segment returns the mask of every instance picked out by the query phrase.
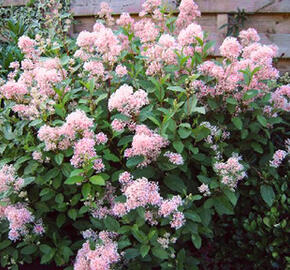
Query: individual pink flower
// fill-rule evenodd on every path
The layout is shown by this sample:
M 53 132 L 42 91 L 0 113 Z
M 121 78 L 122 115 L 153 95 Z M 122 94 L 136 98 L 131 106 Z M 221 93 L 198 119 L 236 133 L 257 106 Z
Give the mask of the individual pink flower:
M 180 196 L 178 195 L 179 196 L 174 196 L 173 198 L 165 200 L 163 200 L 160 206 L 158 214 L 161 216 L 166 217 L 173 213 L 177 211 L 178 207 L 182 205 L 182 200 Z

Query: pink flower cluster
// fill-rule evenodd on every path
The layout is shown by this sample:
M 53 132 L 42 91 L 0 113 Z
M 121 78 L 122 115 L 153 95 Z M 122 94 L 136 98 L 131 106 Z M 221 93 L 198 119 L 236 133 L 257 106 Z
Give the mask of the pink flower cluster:
M 36 44 L 36 42 L 28 37 L 26 36 L 21 36 L 18 41 L 18 46 L 23 53 L 24 53 L 27 58 L 33 58 L 37 53 L 35 48 Z
M 203 194 L 203 196 L 210 196 L 211 194 L 209 187 L 209 186 L 203 183 L 202 185 L 198 187 L 199 192 Z
M 182 47 L 187 46 L 193 44 L 197 44 L 197 42 L 196 37 L 202 40 L 203 40 L 203 32 L 200 25 L 199 25 L 195 23 L 191 23 L 191 24 L 187 26 L 187 28 L 181 30 L 178 36 L 178 41 L 179 43 Z
M 4 165 L 0 170 L 0 193 L 4 193 L 12 189 L 12 191 L 19 191 L 24 184 L 24 180 L 23 178 L 19 178 L 16 174 L 15 168 L 11 165 Z
M 259 38 L 254 29 L 248 29 L 243 32 L 240 37 L 242 44 L 242 46 L 236 38 L 230 37 L 226 38 L 220 48 L 221 54 L 229 60 L 219 64 L 212 60 L 206 61 L 199 66 L 199 71 L 203 74 L 211 77 L 215 79 L 215 84 L 207 86 L 201 81 L 196 81 L 193 85 L 197 91 L 197 94 L 201 100 L 205 96 L 222 96 L 225 101 L 229 96 L 246 105 L 253 101 L 254 99 L 262 96 L 270 90 L 268 86 L 264 81 L 270 79 L 274 79 L 278 77 L 278 72 L 272 65 L 273 59 L 277 54 L 277 47 L 270 45 L 263 45 L 256 42 Z M 241 70 L 250 69 L 252 72 L 255 68 L 259 68 L 248 85 L 244 83 L 244 78 Z M 260 94 L 253 98 L 247 101 L 243 100 L 243 97 L 246 92 L 252 89 L 259 89 Z M 238 106 L 236 114 L 241 110 Z M 247 110 L 246 106 L 242 110 Z
M 37 235 L 41 235 L 44 231 L 44 229 L 41 221 L 38 221 L 37 223 L 33 225 L 34 219 L 35 219 L 31 212 L 27 209 L 25 205 L 20 203 L 16 203 L 18 204 L 12 205 L 8 204 L 7 206 L 0 206 L 0 219 L 7 219 L 9 223 L 9 230 L 8 237 L 11 241 L 15 241 L 20 239 L 21 237 L 25 237 L 29 232 L 29 227 L 34 226 L 34 230 L 36 225 L 37 226 L 38 226 L 36 230 L 32 231 Z
M 58 95 L 53 88 L 62 81 L 66 76 L 67 72 L 62 68 L 60 60 L 57 58 L 48 58 L 44 60 L 40 58 L 40 56 L 34 52 L 30 52 L 32 44 L 36 44 L 34 41 L 24 36 L 19 39 L 19 46 L 26 52 L 25 57 L 26 57 L 21 63 L 21 68 L 18 63 L 12 65 L 15 70 L 9 77 L 10 78 L 4 85 L 0 87 L 0 95 L 7 99 L 13 99 L 17 103 L 12 107 L 13 111 L 18 113 L 19 116 L 25 119 L 33 120 L 44 115 L 49 115 L 54 113 L 54 107 L 55 102 L 54 100 Z M 19 76 L 17 80 L 15 78 L 16 71 Z M 68 91 L 67 87 L 64 91 Z
M 243 30 L 239 33 L 239 37 L 243 46 L 246 46 L 252 43 L 257 42 L 261 39 L 260 38 L 257 32 L 254 28 L 250 28 L 246 30 Z
M 45 125 L 40 128 L 38 132 L 38 136 L 39 140 L 44 142 L 46 151 L 54 150 L 58 149 L 63 150 L 67 149 L 72 143 L 75 139 L 77 133 L 84 137 L 91 137 L 92 133 L 88 130 L 93 127 L 93 121 L 86 116 L 85 112 L 80 110 L 76 110 L 76 111 L 70 114 L 66 118 L 66 122 L 62 126 L 58 127 L 52 127 Z
M 246 174 L 244 166 L 240 163 L 241 157 L 235 154 L 234 154 L 225 162 L 218 162 L 214 164 L 214 170 L 216 171 L 217 175 L 221 177 L 221 183 L 222 183 L 230 188 L 234 190 L 236 188 L 238 181 L 239 181 L 246 177 Z
M 281 164 L 287 155 L 287 152 L 283 150 L 278 150 L 274 153 L 273 158 L 270 162 L 270 166 L 276 168 L 278 168 Z
M 178 29 L 184 28 L 185 27 L 192 23 L 196 18 L 197 16 L 198 18 L 201 14 L 196 3 L 192 0 L 182 0 L 179 7 L 179 14 L 176 21 L 176 25 Z
M 139 114 L 141 108 L 146 105 L 149 104 L 149 99 L 148 101 L 147 93 L 143 90 L 140 89 L 135 92 L 133 92 L 133 87 L 130 86 L 126 84 L 124 84 L 115 92 L 112 94 L 108 102 L 108 107 L 109 111 L 111 111 L 115 109 L 119 112 L 125 115 L 130 117 Z
M 91 76 L 95 76 L 95 77 L 103 79 L 104 75 L 105 70 L 103 65 L 102 62 L 98 61 L 89 61 L 84 64 L 84 70 L 89 72 Z
M 166 158 L 167 156 L 169 160 L 172 164 L 179 165 L 183 165 L 184 163 L 183 157 L 180 154 L 167 151 L 164 155 Z
M 119 77 L 123 77 L 123 76 L 127 75 L 128 72 L 126 67 L 122 65 L 117 65 L 116 70 L 115 68 L 116 73 Z
M 128 27 L 133 25 L 134 24 L 134 20 L 130 15 L 129 13 L 122 13 L 119 19 L 116 21 L 117 25 L 123 26 L 124 27 Z
M 240 54 L 242 50 L 242 47 L 236 38 L 232 37 L 227 37 L 223 42 L 220 48 L 220 51 L 221 55 L 232 60 L 236 59 Z
M 161 148 L 165 147 L 168 145 L 168 141 L 144 125 L 137 125 L 136 128 L 135 135 L 134 135 L 132 143 L 132 147 L 125 150 L 124 156 L 128 158 L 140 155 L 144 157 L 144 161 L 137 166 L 142 167 L 146 166 L 157 159 L 161 152 Z
M 127 172 L 123 172 L 119 177 L 119 181 L 121 184 L 123 193 L 126 197 L 126 203 L 117 203 L 113 204 L 112 211 L 113 215 L 120 217 L 139 207 L 149 208 L 150 206 L 157 207 L 158 211 L 153 209 L 147 211 L 145 216 L 149 223 L 155 225 L 156 221 L 153 217 L 167 217 L 171 216 L 172 218 L 170 223 L 172 228 L 178 229 L 184 224 L 185 220 L 184 216 L 182 212 L 178 211 L 178 207 L 183 204 L 182 200 L 180 196 L 174 196 L 170 199 L 163 199 L 160 194 L 158 185 L 156 183 L 148 181 L 145 177 L 134 180 L 131 174 Z
M 114 234 L 109 232 L 101 231 L 98 236 L 98 239 L 95 240 L 95 250 L 91 250 L 89 241 L 86 241 L 78 252 L 74 266 L 74 270 L 109 270 L 113 268 L 113 264 L 117 263 L 120 259 L 120 255 L 118 252 L 118 247 L 117 242 L 114 242 L 112 238 L 113 238 Z
M 271 96 L 271 100 L 273 103 L 275 108 L 283 110 L 287 112 L 289 112 L 290 110 L 290 84 L 282 86 L 273 92 Z
M 101 159 L 97 159 L 97 155 L 95 150 L 94 148 L 95 144 L 95 140 L 90 138 L 85 137 L 77 141 L 74 146 L 74 154 L 70 161 L 73 166 L 77 168 L 78 168 L 91 163 L 93 164 L 93 168 L 99 173 L 104 170 L 104 164 L 103 164 Z
M 148 18 L 145 18 L 141 20 L 136 22 L 135 23 L 133 27 L 134 32 L 136 37 L 139 37 L 142 43 L 154 42 L 156 39 L 159 33 L 159 29 L 157 27 L 152 21 L 152 20 Z

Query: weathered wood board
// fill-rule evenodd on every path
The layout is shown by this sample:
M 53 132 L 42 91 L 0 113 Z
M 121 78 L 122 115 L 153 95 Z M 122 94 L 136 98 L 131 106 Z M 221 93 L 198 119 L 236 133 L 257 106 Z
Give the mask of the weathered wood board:
M 228 13 L 237 11 L 237 8 L 244 9 L 249 13 L 290 13 L 290 0 L 224 0 L 196 0 L 195 2 L 197 3 L 202 13 Z M 99 9 L 100 3 L 104 1 L 104 0 L 73 0 L 72 3 L 72 12 L 77 16 L 85 16 L 96 15 Z M 136 13 L 140 11 L 143 4 L 145 0 L 105 0 L 107 2 L 111 5 L 114 14 L 119 14 L 123 12 Z M 166 0 L 169 6 L 175 7 L 175 0 Z
M 3 0 L 5 1 L 1 0 L 0 1 L 0 6 L 6 7 L 13 6 L 21 6 L 25 5 L 28 1 L 29 0 Z

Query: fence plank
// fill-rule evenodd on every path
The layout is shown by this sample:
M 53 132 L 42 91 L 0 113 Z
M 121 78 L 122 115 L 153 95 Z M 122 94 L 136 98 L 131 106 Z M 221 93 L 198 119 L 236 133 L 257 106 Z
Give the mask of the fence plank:
M 13 6 L 21 6 L 25 5 L 28 1 L 29 0 L 4 0 L 3 4 L 1 0 L 0 1 L 0 6 L 6 7 Z

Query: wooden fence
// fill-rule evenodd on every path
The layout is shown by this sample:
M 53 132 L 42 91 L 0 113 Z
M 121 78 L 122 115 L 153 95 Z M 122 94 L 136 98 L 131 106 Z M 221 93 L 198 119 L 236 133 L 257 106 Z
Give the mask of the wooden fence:
M 203 15 L 197 20 L 204 30 L 210 33 L 210 39 L 216 40 L 217 46 L 220 45 L 228 29 L 224 28 L 220 29 L 220 27 L 228 22 L 230 17 L 239 9 L 244 9 L 246 13 L 247 17 L 244 28 L 253 27 L 260 33 L 262 43 L 267 44 L 276 44 L 279 48 L 279 60 L 276 65 L 281 72 L 290 71 L 290 0 L 201 0 L 195 0 Z M 72 0 L 71 9 L 77 22 L 73 28 L 73 32 L 77 33 L 83 30 L 91 30 L 95 20 L 95 16 L 99 9 L 100 4 L 103 0 Z M 113 8 L 113 13 L 117 16 L 123 12 L 128 12 L 134 16 L 138 16 L 138 14 L 141 9 L 142 3 L 146 0 L 104 0 Z M 24 5 L 28 0 L 4 0 L 4 6 L 15 5 Z M 174 9 L 174 0 L 166 0 Z M 216 50 L 214 55 L 218 55 L 218 50 Z

